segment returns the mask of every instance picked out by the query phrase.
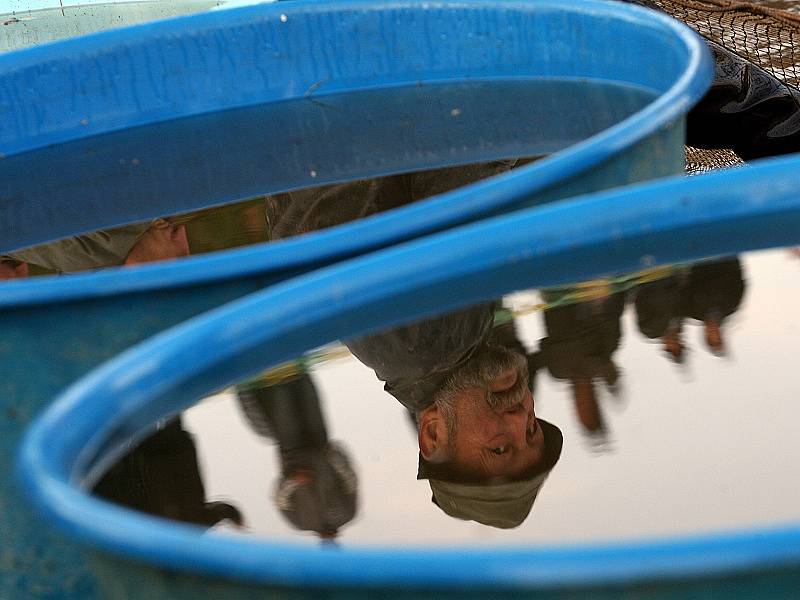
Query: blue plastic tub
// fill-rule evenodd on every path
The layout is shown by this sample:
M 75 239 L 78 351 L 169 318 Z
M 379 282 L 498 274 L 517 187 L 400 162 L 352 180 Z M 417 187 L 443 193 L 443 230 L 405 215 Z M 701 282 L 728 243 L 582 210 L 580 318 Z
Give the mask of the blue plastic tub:
M 57 392 L 97 364 L 158 331 L 225 302 L 318 267 L 411 238 L 528 205 L 681 171 L 683 164 L 683 115 L 707 88 L 712 68 L 702 41 L 680 24 L 649 11 L 610 2 L 442 2 L 438 3 L 302 2 L 251 7 L 157 22 L 0 55 L 0 151 L 0 252 L 111 225 L 298 187 L 510 156 L 556 153 L 506 175 L 362 221 L 280 243 L 146 267 L 3 284 L 0 353 L 3 416 L 0 420 L 0 468 L 7 472 L 22 428 Z M 497 82 L 595 85 L 598 81 L 653 98 L 642 109 L 600 132 L 597 123 L 608 122 L 608 105 L 586 104 L 588 118 L 561 127 L 549 117 L 527 122 L 536 135 L 520 136 L 513 115 L 486 131 L 480 120 L 461 121 L 456 107 L 447 106 L 444 119 L 429 119 L 419 134 L 388 145 L 386 140 L 409 129 L 359 120 L 357 113 L 331 118 L 341 139 L 312 130 L 300 141 L 266 120 L 281 146 L 250 145 L 259 115 L 289 103 L 301 108 L 292 122 L 299 127 L 310 106 L 317 116 L 349 94 L 382 93 L 456 82 Z M 25 510 L 6 510 L 0 525 L 4 568 L 0 596 L 88 597 L 94 587 L 81 559 L 42 530 Z M 5 485 L 0 491 L 2 506 L 19 506 L 19 500 Z M 222 123 L 230 126 L 209 141 L 208 130 Z M 552 98 L 553 106 L 576 97 Z
M 107 597 L 198 597 L 255 598 L 269 592 L 281 597 L 316 596 L 324 590 L 331 596 L 472 597 L 488 593 L 495 597 L 610 597 L 622 593 L 644 598 L 720 597 L 745 591 L 769 598 L 793 597 L 800 579 L 800 526 L 603 546 L 494 549 L 345 547 L 335 550 L 229 537 L 135 513 L 90 496 L 81 486 L 123 451 L 126 443 L 144 436 L 155 420 L 180 411 L 208 392 L 291 358 L 312 347 L 486 300 L 519 288 L 560 284 L 611 272 L 634 270 L 643 262 L 662 264 L 800 242 L 799 155 L 728 172 L 656 182 L 517 212 L 342 263 L 270 288 L 180 325 L 124 353 L 72 386 L 31 428 L 25 439 L 17 470 L 29 498 L 48 521 L 72 539 L 110 556 L 97 558 Z

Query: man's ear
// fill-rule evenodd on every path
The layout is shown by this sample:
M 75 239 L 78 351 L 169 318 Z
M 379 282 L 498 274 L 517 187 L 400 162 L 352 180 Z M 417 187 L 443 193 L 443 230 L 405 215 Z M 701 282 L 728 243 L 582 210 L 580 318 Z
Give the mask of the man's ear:
M 448 446 L 447 431 L 443 416 L 437 406 L 432 406 L 420 412 L 417 417 L 419 425 L 418 442 L 419 448 L 422 455 L 425 460 L 432 463 L 438 463 L 443 462 L 448 458 L 447 453 Z

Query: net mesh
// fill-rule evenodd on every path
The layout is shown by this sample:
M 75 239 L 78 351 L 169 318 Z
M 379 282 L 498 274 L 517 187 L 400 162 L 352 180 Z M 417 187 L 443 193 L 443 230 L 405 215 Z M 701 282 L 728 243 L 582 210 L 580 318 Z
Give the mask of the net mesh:
M 732 150 L 728 149 L 704 149 L 687 146 L 685 147 L 686 167 L 686 173 L 691 174 L 702 173 L 724 168 L 727 168 L 744 165 L 744 161 Z
M 788 2 L 743 2 L 727 0 L 636 0 L 636 3 L 663 11 L 682 21 L 701 35 L 721 45 L 743 58 L 767 71 L 785 83 L 800 88 L 800 13 L 800 1 Z
M 785 85 L 796 89 L 800 88 L 800 0 L 766 0 L 747 2 L 732 0 L 633 0 L 634 3 L 665 12 L 683 22 L 702 36 L 720 45 L 741 58 L 765 70 Z M 711 150 L 686 147 L 686 167 L 688 173 L 699 173 L 743 164 L 742 159 L 729 149 L 719 149 Z

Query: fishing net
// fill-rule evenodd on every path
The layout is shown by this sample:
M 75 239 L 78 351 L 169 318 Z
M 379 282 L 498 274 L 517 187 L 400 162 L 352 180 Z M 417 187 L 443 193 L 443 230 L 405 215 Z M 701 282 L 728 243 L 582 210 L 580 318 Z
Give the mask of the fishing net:
M 717 66 L 717 80 L 707 99 L 714 105 L 704 110 L 703 101 L 689 118 L 689 144 L 686 150 L 687 172 L 694 173 L 739 165 L 746 159 L 800 150 L 800 21 L 800 0 L 766 0 L 747 2 L 732 0 L 631 0 L 636 4 L 662 11 L 683 22 L 709 41 Z M 700 130 L 700 144 L 692 135 L 692 129 Z M 728 88 L 724 103 L 720 98 L 722 88 Z M 730 66 L 733 61 L 739 61 L 739 68 Z M 720 77 L 728 77 L 728 81 L 719 82 Z M 740 138 L 733 143 L 732 135 Z
M 745 2 L 729 0 L 636 0 L 636 3 L 661 10 L 680 20 L 704 37 L 717 43 L 741 57 L 769 72 L 783 82 L 800 88 L 800 13 L 800 2 L 795 1 L 773 2 Z M 793 7 L 798 13 L 789 12 Z
M 690 146 L 685 146 L 686 166 L 686 173 L 691 174 L 704 173 L 709 171 L 743 165 L 744 162 L 733 150 L 724 148 L 718 149 L 711 149 L 697 148 Z

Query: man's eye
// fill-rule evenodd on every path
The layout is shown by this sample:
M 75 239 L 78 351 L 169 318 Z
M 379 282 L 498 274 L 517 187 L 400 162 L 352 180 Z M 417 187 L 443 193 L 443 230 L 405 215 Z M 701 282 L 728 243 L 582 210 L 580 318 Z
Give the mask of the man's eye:
M 492 452 L 497 455 L 501 455 L 505 453 L 507 451 L 507 447 L 503 446 L 499 447 L 496 447 L 491 449 Z

